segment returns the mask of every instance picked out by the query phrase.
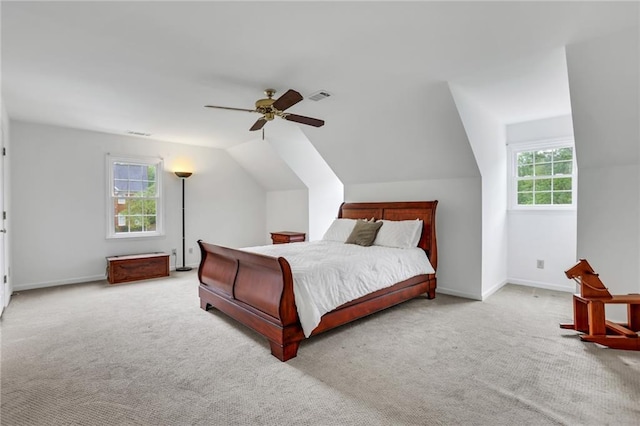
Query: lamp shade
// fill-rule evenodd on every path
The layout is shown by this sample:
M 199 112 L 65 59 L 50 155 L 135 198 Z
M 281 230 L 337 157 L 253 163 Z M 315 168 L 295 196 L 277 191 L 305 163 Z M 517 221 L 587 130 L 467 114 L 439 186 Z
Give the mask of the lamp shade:
M 189 178 L 192 174 L 192 172 L 184 172 L 176 171 L 175 174 L 180 178 Z

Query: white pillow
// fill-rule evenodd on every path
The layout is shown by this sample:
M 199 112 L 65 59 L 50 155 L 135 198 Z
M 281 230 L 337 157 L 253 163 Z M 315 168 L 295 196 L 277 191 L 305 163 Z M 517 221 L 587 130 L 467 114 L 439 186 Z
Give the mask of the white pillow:
M 322 239 L 328 241 L 335 241 L 344 243 L 350 235 L 354 228 L 357 220 L 353 219 L 335 219 L 329 228 L 324 235 Z
M 400 248 L 410 248 L 417 247 L 421 236 L 424 221 L 420 220 L 394 221 L 386 220 L 382 220 L 383 224 L 379 231 L 373 244 L 378 246 L 382 246 Z

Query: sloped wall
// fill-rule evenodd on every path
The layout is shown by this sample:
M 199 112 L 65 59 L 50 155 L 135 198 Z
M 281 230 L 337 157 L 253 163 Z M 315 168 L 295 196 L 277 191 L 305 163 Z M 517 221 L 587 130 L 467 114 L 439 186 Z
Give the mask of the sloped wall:
M 381 182 L 394 182 L 439 179 L 451 179 L 475 177 L 479 175 L 475 160 L 448 85 L 444 81 L 418 84 L 412 79 L 402 81 L 388 81 L 389 87 L 410 105 L 417 105 L 421 108 L 407 108 L 403 103 L 386 101 L 383 93 L 373 90 L 366 95 L 372 99 L 359 97 L 351 102 L 345 101 L 342 111 L 364 111 L 368 113 L 366 120 L 359 120 L 348 114 L 329 111 L 326 117 L 327 124 L 319 129 L 304 129 L 315 147 L 345 185 Z
M 482 177 L 482 284 L 481 295 L 483 299 L 496 291 L 506 283 L 507 275 L 507 196 L 505 130 L 501 122 L 492 114 L 471 98 L 460 86 L 450 85 L 451 90 Z
M 269 142 L 278 154 L 296 174 L 301 181 L 305 184 L 308 190 L 308 214 L 309 220 L 307 241 L 320 240 L 337 215 L 339 206 L 344 200 L 344 185 L 307 137 L 297 126 L 293 126 L 280 122 L 272 122 L 272 128 L 275 135 L 268 138 Z
M 266 190 L 266 223 L 265 244 L 272 244 L 270 233 L 280 231 L 294 231 L 306 233 L 308 240 L 309 228 L 309 192 L 306 186 L 278 153 L 269 139 L 258 138 L 231 147 L 226 150 L 232 158 Z M 275 130 L 269 127 L 268 135 L 277 134 L 277 127 Z M 305 140 L 299 143 L 310 143 Z
M 579 258 L 587 258 L 613 293 L 640 292 L 640 175 L 639 158 L 640 154 L 639 99 L 639 35 L 637 27 L 610 36 L 566 46 L 577 158 L 579 170 L 577 228 L 577 254 Z

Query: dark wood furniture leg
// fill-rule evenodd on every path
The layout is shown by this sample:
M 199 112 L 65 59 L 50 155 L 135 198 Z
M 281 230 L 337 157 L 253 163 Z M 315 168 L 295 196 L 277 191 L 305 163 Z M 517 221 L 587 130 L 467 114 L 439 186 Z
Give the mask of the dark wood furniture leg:
M 578 331 L 585 333 L 589 333 L 588 308 L 588 301 L 584 299 L 577 295 L 573 295 L 573 303 L 574 323 L 561 323 L 560 328 L 566 329 L 570 329 Z
M 636 332 L 640 331 L 640 304 L 628 304 L 628 328 Z
M 574 326 L 575 330 L 587 333 L 589 331 L 588 310 L 588 302 L 585 300 L 574 295 L 573 297 L 574 317 Z
M 200 299 L 200 306 L 203 310 L 207 311 L 211 306 L 208 302 L 202 299 Z
M 300 344 L 300 341 L 288 344 L 282 345 L 272 341 L 269 341 L 271 349 L 271 354 L 280 360 L 284 362 L 288 360 L 297 356 L 297 352 Z
M 605 317 L 605 313 L 604 304 L 600 301 L 592 300 L 587 305 L 589 320 L 589 335 L 593 336 L 604 335 L 606 334 Z
M 430 288 L 427 293 L 427 298 L 430 299 L 434 299 L 436 296 L 435 286 L 434 288 Z

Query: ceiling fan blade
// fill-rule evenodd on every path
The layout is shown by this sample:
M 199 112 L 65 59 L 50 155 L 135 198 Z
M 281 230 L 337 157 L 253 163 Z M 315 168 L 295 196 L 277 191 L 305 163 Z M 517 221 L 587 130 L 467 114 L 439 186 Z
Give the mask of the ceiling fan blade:
M 287 120 L 309 125 L 316 127 L 321 127 L 326 123 L 322 120 L 298 115 L 294 114 L 283 114 L 282 117 Z
M 277 110 L 283 111 L 303 100 L 302 95 L 294 90 L 290 89 L 276 100 L 271 106 Z
M 267 120 L 263 118 L 259 118 L 250 129 L 250 131 L 254 131 L 259 130 L 266 124 Z
M 258 112 L 258 111 L 250 109 L 235 108 L 229 107 L 215 106 L 209 105 L 205 105 L 205 107 L 210 108 L 222 109 L 229 110 L 239 111 L 252 112 Z

